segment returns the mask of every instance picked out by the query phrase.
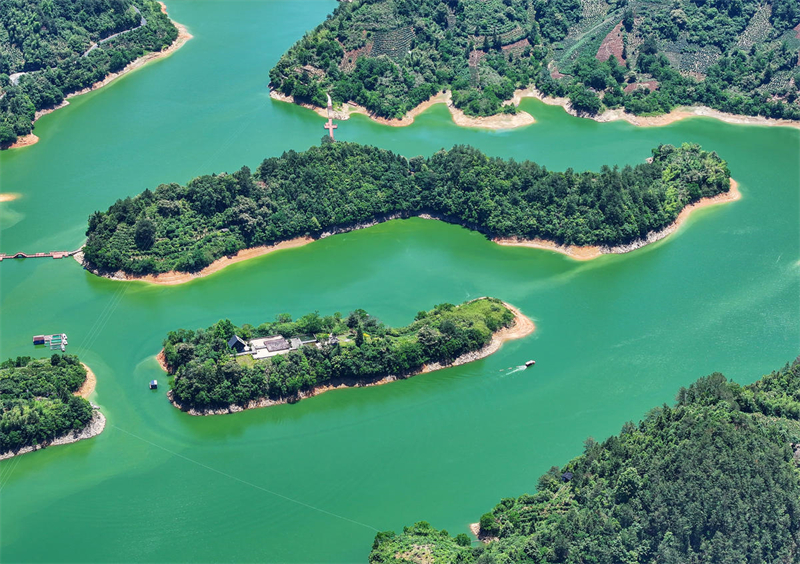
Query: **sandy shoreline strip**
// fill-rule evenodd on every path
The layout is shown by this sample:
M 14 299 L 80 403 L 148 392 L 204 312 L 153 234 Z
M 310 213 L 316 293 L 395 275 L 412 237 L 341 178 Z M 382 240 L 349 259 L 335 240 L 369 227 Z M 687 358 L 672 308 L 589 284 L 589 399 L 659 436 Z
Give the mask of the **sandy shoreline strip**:
M 106 419 L 100 411 L 95 409 L 91 420 L 83 429 L 71 432 L 55 439 L 46 444 L 35 445 L 21 448 L 19 451 L 7 451 L 0 454 L 0 460 L 8 459 L 13 457 L 53 446 L 68 444 L 91 438 L 100 434 L 103 430 L 106 423 Z
M 669 113 L 655 116 L 638 116 L 619 109 L 607 110 L 601 114 L 592 116 L 580 114 L 572 109 L 568 98 L 546 96 L 534 87 L 516 90 L 511 100 L 505 102 L 504 105 L 512 104 L 518 107 L 523 98 L 535 98 L 548 105 L 561 106 L 570 115 L 592 119 L 602 123 L 622 120 L 634 125 L 644 127 L 660 127 L 691 117 L 710 117 L 730 124 L 745 125 L 782 126 L 800 128 L 800 121 L 731 114 L 703 106 L 677 107 Z M 397 127 L 407 126 L 413 123 L 415 117 L 419 115 L 435 104 L 442 103 L 447 105 L 456 124 L 460 126 L 490 129 L 511 129 L 532 124 L 536 121 L 532 114 L 519 110 L 516 115 L 498 115 L 483 117 L 468 116 L 452 104 L 451 92 L 447 91 L 436 95 L 411 110 L 402 119 L 389 119 L 376 116 L 357 104 L 351 103 L 344 104 L 342 111 L 334 111 L 334 120 L 348 120 L 351 114 L 363 114 L 379 124 Z M 290 96 L 271 90 L 270 95 L 273 99 L 299 105 L 311 109 L 320 115 L 327 118 L 326 108 L 319 108 L 310 104 L 297 102 Z
M 767 118 L 763 116 L 750 116 L 726 113 L 715 109 L 703 106 L 687 106 L 677 107 L 667 114 L 652 116 L 638 116 L 627 112 L 622 109 L 610 109 L 598 115 L 592 116 L 582 115 L 572 109 L 568 98 L 563 98 L 546 96 L 535 88 L 535 87 L 515 91 L 512 101 L 517 106 L 523 98 L 535 98 L 548 105 L 561 106 L 569 114 L 578 117 L 584 117 L 603 123 L 622 120 L 634 125 L 644 127 L 656 127 L 665 126 L 684 119 L 694 117 L 710 117 L 730 124 L 743 125 L 780 126 L 800 128 L 800 121 Z
M 479 350 L 462 355 L 449 364 L 434 363 L 423 366 L 420 370 L 405 376 L 389 375 L 379 380 L 367 382 L 357 381 L 318 386 L 307 392 L 300 391 L 296 397 L 283 398 L 276 400 L 265 398 L 251 401 L 245 406 L 233 405 L 228 408 L 212 410 L 199 410 L 193 409 L 183 410 L 180 404 L 174 400 L 171 391 L 166 393 L 171 403 L 178 408 L 193 416 L 221 415 L 240 412 L 246 409 L 252 409 L 292 403 L 333 390 L 340 389 L 370 387 L 381 385 L 437 370 L 458 366 L 484 358 L 496 352 L 507 341 L 526 337 L 535 331 L 535 324 L 517 308 L 503 301 L 506 307 L 513 312 L 515 317 L 514 322 L 511 326 L 495 332 L 489 344 Z M 164 360 L 164 353 L 163 349 L 156 357 L 162 369 L 167 370 Z
M 174 271 L 153 275 L 138 276 L 127 274 L 121 271 L 109 275 L 101 274 L 87 267 L 84 262 L 83 252 L 79 252 L 72 256 L 86 269 L 97 275 L 114 280 L 129 281 L 141 281 L 161 285 L 175 285 L 185 283 L 195 279 L 204 277 L 217 272 L 232 264 L 268 254 L 275 251 L 303 246 L 315 240 L 309 237 L 300 237 L 272 245 L 240 250 L 236 255 L 223 257 L 215 261 L 200 271 L 192 273 Z
M 96 386 L 96 377 L 90 367 L 84 363 L 81 363 L 87 373 L 86 379 L 82 385 L 80 389 L 73 393 L 73 395 L 82 397 L 86 399 L 93 393 Z
M 624 245 L 612 247 L 590 246 L 564 246 L 552 241 L 537 239 L 530 240 L 509 238 L 495 238 L 491 241 L 504 246 L 518 246 L 558 252 L 577 260 L 590 260 L 606 254 L 624 254 L 660 240 L 675 232 L 687 219 L 692 211 L 709 206 L 735 201 L 741 197 L 736 180 L 732 179 L 729 191 L 710 198 L 704 198 L 684 208 L 674 223 L 662 230 L 648 234 L 647 238 Z M 83 253 L 79 252 L 72 256 L 78 263 L 94 274 L 109 279 L 123 281 L 140 281 L 161 285 L 177 285 L 215 273 L 230 265 L 279 250 L 300 247 L 317 240 L 310 237 L 300 237 L 272 245 L 241 250 L 235 255 L 218 259 L 200 271 L 195 273 L 173 271 L 155 275 L 137 276 L 119 271 L 115 273 L 105 274 L 89 268 L 84 261 Z M 344 233 L 373 226 L 382 222 L 401 218 L 400 214 L 391 214 L 381 221 L 376 220 L 346 228 L 337 228 L 325 235 Z M 441 218 L 423 212 L 416 216 L 424 219 L 441 220 Z
M 663 239 L 675 232 L 681 227 L 695 210 L 707 207 L 739 200 L 742 196 L 738 189 L 738 184 L 732 177 L 729 191 L 721 193 L 716 196 L 703 198 L 683 208 L 674 222 L 665 228 L 657 232 L 652 232 L 644 239 L 627 244 L 613 247 L 601 246 L 586 246 L 560 245 L 552 241 L 539 239 L 529 240 L 524 240 L 509 238 L 495 238 L 493 242 L 505 246 L 517 246 L 554 251 L 566 255 L 575 260 L 591 260 L 606 254 L 622 254 L 627 253 Z
M 519 111 L 515 115 L 501 114 L 485 117 L 477 117 L 469 116 L 453 105 L 451 92 L 447 91 L 434 96 L 412 109 L 399 119 L 390 119 L 374 115 L 365 108 L 357 104 L 350 102 L 344 104 L 341 110 L 334 111 L 334 120 L 348 120 L 354 114 L 361 114 L 380 124 L 395 127 L 403 127 L 411 125 L 417 116 L 421 114 L 436 104 L 446 104 L 453 120 L 458 126 L 498 130 L 520 127 L 535 123 L 534 117 L 527 112 Z M 270 90 L 270 97 L 279 101 L 296 104 L 314 111 L 321 116 L 327 118 L 327 110 L 305 103 L 296 102 L 292 96 L 285 95 L 274 90 Z
M 68 100 L 73 97 L 82 95 L 107 85 L 122 76 L 142 67 L 152 61 L 167 57 L 183 46 L 192 36 L 184 25 L 171 20 L 178 30 L 178 35 L 175 41 L 166 48 L 158 52 L 150 52 L 131 62 L 120 71 L 108 75 L 103 79 L 86 88 L 67 94 L 62 102 L 58 106 L 37 111 L 34 119 L 34 123 L 41 117 L 68 105 Z M 32 133 L 21 137 L 13 144 L 7 148 L 11 149 L 25 147 L 38 143 L 39 137 Z M 167 14 L 166 6 L 163 2 L 159 2 L 162 13 Z

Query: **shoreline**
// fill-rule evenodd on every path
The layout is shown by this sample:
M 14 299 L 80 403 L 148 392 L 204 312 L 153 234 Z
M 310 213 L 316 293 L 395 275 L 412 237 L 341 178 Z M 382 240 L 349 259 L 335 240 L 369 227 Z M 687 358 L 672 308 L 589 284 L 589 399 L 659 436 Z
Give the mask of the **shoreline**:
M 498 540 L 498 537 L 490 537 L 481 535 L 480 530 L 480 523 L 469 523 L 469 529 L 473 536 L 481 542 L 487 544 L 493 541 Z
M 481 349 L 460 356 L 448 364 L 434 363 L 422 366 L 419 370 L 403 376 L 389 375 L 374 381 L 345 381 L 317 386 L 309 391 L 301 391 L 295 396 L 277 399 L 263 398 L 249 401 L 246 406 L 232 405 L 227 408 L 201 410 L 193 409 L 183 409 L 181 404 L 174 400 L 171 390 L 167 393 L 170 403 L 175 407 L 192 416 L 200 416 L 221 415 L 240 412 L 249 409 L 253 409 L 297 402 L 332 390 L 369 387 L 377 386 L 446 368 L 458 366 L 484 358 L 498 351 L 504 342 L 522 338 L 531 334 L 535 331 L 535 323 L 517 308 L 506 302 L 501 303 L 515 314 L 514 322 L 511 326 L 500 329 L 494 333 L 490 342 Z M 162 349 L 156 357 L 161 367 L 166 371 Z
M 380 124 L 392 127 L 405 127 L 414 123 L 415 118 L 436 104 L 445 104 L 450 112 L 453 122 L 459 126 L 494 130 L 511 129 L 533 124 L 537 120 L 530 114 L 520 110 L 515 115 L 499 114 L 492 116 L 468 116 L 461 110 L 455 107 L 452 102 L 452 94 L 449 90 L 437 94 L 408 111 L 402 118 L 393 119 L 376 116 L 365 108 L 352 102 L 344 103 L 342 110 L 333 111 L 333 119 L 343 121 L 350 119 L 351 115 L 356 114 L 363 115 Z M 270 97 L 275 100 L 298 105 L 314 111 L 319 115 L 327 119 L 327 109 L 317 107 L 307 103 L 298 102 L 292 97 L 270 89 Z
M 362 223 L 334 228 L 322 233 L 318 238 L 299 237 L 269 245 L 240 250 L 234 256 L 226 256 L 216 260 L 199 272 L 191 273 L 172 271 L 155 275 L 151 274 L 139 276 L 119 271 L 106 274 L 85 264 L 83 252 L 79 252 L 72 256 L 82 267 L 93 274 L 110 280 L 127 281 L 138 281 L 160 285 L 178 285 L 213 274 L 220 271 L 229 265 L 268 254 L 274 251 L 300 247 L 329 236 L 364 229 L 387 221 L 417 217 L 428 220 L 437 220 L 475 230 L 473 227 L 460 222 L 450 221 L 444 216 L 422 212 L 415 214 L 394 213 Z M 552 241 L 541 239 L 528 240 L 524 239 L 493 237 L 491 241 L 499 245 L 525 247 L 557 252 L 579 261 L 591 260 L 606 254 L 624 254 L 644 247 L 667 237 L 679 229 L 694 210 L 706 207 L 735 201 L 741 198 L 737 183 L 732 177 L 729 191 L 710 197 L 703 198 L 683 208 L 674 222 L 658 232 L 650 232 L 645 239 L 640 239 L 624 245 L 612 246 L 565 246 Z
M 117 72 L 111 73 L 101 80 L 83 89 L 67 94 L 61 103 L 53 107 L 37 111 L 34 118 L 33 123 L 42 117 L 68 105 L 68 100 L 73 97 L 82 95 L 99 89 L 109 84 L 118 78 L 142 67 L 152 61 L 168 57 L 183 46 L 188 40 L 193 38 L 184 25 L 170 19 L 171 23 L 178 29 L 178 36 L 171 44 L 161 51 L 155 52 L 149 52 L 127 64 L 124 68 Z M 10 149 L 21 148 L 36 144 L 40 138 L 33 133 L 19 137 L 16 142 L 6 148 Z M 159 1 L 162 13 L 167 14 L 166 6 L 163 2 Z
M 712 197 L 705 197 L 683 208 L 673 223 L 659 231 L 650 232 L 645 239 L 640 239 L 625 245 L 610 246 L 586 246 L 560 245 L 552 241 L 539 239 L 529 240 L 523 240 L 512 238 L 496 238 L 492 241 L 503 246 L 510 246 L 525 247 L 558 252 L 578 261 L 592 260 L 606 254 L 624 254 L 641 248 L 666 238 L 678 230 L 687 220 L 693 211 L 703 208 L 736 201 L 741 198 L 737 183 L 732 177 L 729 192 L 724 192 Z
M 791 127 L 800 129 L 800 121 L 796 121 L 726 113 L 706 106 L 678 106 L 669 113 L 655 116 L 639 116 L 626 112 L 622 109 L 608 109 L 601 114 L 591 116 L 581 114 L 572 109 L 568 98 L 546 96 L 534 86 L 516 90 L 510 100 L 504 102 L 503 105 L 513 104 L 517 108 L 523 98 L 534 98 L 548 105 L 560 106 L 569 114 L 575 117 L 587 118 L 602 123 L 607 123 L 621 120 L 640 127 L 662 127 L 690 117 L 707 117 L 736 125 L 751 125 Z M 512 129 L 533 124 L 537 120 L 530 114 L 521 110 L 515 115 L 497 114 L 493 116 L 479 117 L 468 116 L 452 104 L 450 90 L 436 95 L 410 110 L 401 119 L 390 119 L 376 116 L 364 108 L 352 102 L 345 103 L 342 110 L 334 111 L 333 120 L 348 120 L 352 114 L 361 114 L 380 124 L 395 127 L 402 127 L 410 125 L 414 122 L 414 118 L 436 104 L 443 103 L 447 105 L 455 124 L 459 126 L 490 129 Z M 327 118 L 327 110 L 307 103 L 297 102 L 294 98 L 270 89 L 270 97 L 276 100 L 295 104 L 312 110 L 321 116 Z
M 668 125 L 687 118 L 696 117 L 709 117 L 729 124 L 742 125 L 778 126 L 800 128 L 800 121 L 768 118 L 761 116 L 751 116 L 735 114 L 730 114 L 705 106 L 681 106 L 674 108 L 670 113 L 653 116 L 639 116 L 625 111 L 621 108 L 605 110 L 602 114 L 591 116 L 581 114 L 572 109 L 568 98 L 546 96 L 533 86 L 529 88 L 516 90 L 511 102 L 518 106 L 522 98 L 534 98 L 548 105 L 560 106 L 568 113 L 573 116 L 591 119 L 600 123 L 607 123 L 621 120 L 640 127 L 659 127 Z
M 98 276 L 112 280 L 127 281 L 140 281 L 160 285 L 178 285 L 213 274 L 232 264 L 265 255 L 275 251 L 299 247 L 315 241 L 310 237 L 300 237 L 276 243 L 272 245 L 255 247 L 241 250 L 232 256 L 225 256 L 216 260 L 201 270 L 195 273 L 189 273 L 176 271 L 138 276 L 119 271 L 108 274 L 102 273 L 96 269 L 89 268 L 84 259 L 84 255 L 81 250 L 73 256 L 78 263 L 82 265 L 84 269 Z
M 73 392 L 73 395 L 82 397 L 86 399 L 94 392 L 96 385 L 96 377 L 92 370 L 91 370 L 89 366 L 81 362 L 82 366 L 83 366 L 87 373 L 86 379 L 82 385 L 77 391 Z
M 98 410 L 94 408 L 92 418 L 89 422 L 83 429 L 72 431 L 54 439 L 48 443 L 24 447 L 17 451 L 7 451 L 0 454 L 0 460 L 3 460 L 54 446 L 69 444 L 94 437 L 100 434 L 104 429 L 106 422 L 105 416 Z

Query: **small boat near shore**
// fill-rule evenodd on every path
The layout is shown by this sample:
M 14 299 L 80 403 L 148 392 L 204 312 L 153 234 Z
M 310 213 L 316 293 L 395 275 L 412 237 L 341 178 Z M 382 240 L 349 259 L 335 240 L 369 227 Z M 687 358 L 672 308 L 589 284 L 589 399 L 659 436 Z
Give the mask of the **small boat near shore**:
M 529 368 L 535 365 L 536 364 L 535 360 L 530 360 L 525 363 L 525 367 L 528 368 Z

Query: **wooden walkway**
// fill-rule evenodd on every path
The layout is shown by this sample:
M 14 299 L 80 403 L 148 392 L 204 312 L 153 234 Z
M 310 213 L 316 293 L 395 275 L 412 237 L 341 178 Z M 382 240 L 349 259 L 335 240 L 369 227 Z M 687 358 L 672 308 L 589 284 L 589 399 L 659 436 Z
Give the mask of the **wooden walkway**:
M 35 253 L 31 254 L 20 252 L 13 254 L 0 254 L 0 262 L 5 259 L 28 258 L 46 258 L 48 257 L 56 259 L 60 259 L 74 255 L 79 252 L 80 249 L 73 251 L 54 251 L 47 253 Z

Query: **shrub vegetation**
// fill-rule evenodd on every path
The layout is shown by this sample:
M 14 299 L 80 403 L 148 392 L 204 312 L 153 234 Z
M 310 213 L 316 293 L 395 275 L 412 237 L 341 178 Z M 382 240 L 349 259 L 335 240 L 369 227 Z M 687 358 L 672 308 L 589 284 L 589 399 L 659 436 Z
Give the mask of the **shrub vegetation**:
M 701 104 L 727 112 L 800 120 L 798 53 L 800 42 L 792 29 L 800 23 L 800 7 L 796 0 L 735 0 L 358 0 L 340 3 L 332 15 L 288 50 L 270 72 L 271 87 L 298 100 L 324 107 L 329 92 L 335 103 L 356 102 L 380 117 L 397 118 L 445 88 L 453 91 L 453 104 L 469 115 L 480 116 L 517 111 L 508 102 L 516 89 L 534 85 L 545 94 L 570 98 L 574 110 L 590 115 L 617 106 L 636 114 L 666 113 L 676 106 Z M 617 24 L 622 24 L 616 58 L 599 46 Z M 640 83 L 656 80 L 654 92 Z M 393 49 L 383 48 L 387 41 L 397 46 Z
M 75 355 L 55 354 L 49 359 L 35 360 L 30 357 L 19 357 L 0 363 L 0 400 L 2 407 L 0 418 L 0 453 L 18 450 L 23 447 L 46 443 L 71 431 L 84 428 L 92 418 L 92 409 L 88 400 L 71 394 L 80 389 L 88 374 Z

